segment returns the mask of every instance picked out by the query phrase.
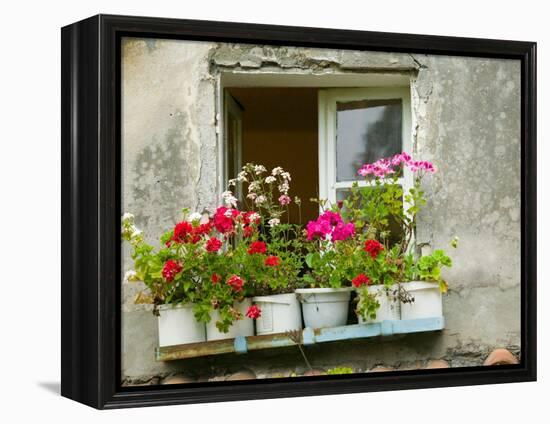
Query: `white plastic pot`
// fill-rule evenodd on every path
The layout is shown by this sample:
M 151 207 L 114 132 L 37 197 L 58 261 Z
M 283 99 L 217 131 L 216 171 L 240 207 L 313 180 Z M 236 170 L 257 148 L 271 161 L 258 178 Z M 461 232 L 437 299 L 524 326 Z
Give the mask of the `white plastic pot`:
M 300 305 L 295 293 L 289 293 L 287 294 L 280 294 L 269 296 L 260 296 L 252 298 L 254 302 L 261 310 L 261 316 L 256 319 L 256 335 L 282 333 L 288 331 L 302 329 L 302 319 Z
M 368 323 L 381 322 L 387 320 L 401 320 L 401 307 L 400 302 L 393 294 L 398 288 L 397 283 L 388 289 L 383 285 L 374 285 L 368 287 L 368 292 L 375 295 L 380 305 L 379 309 L 377 311 L 375 320 L 369 319 L 365 319 L 361 316 L 358 316 L 358 320 L 359 324 Z
M 296 293 L 302 304 L 302 310 L 305 326 L 312 328 L 320 328 L 342 326 L 347 323 L 350 295 L 350 288 L 342 288 L 338 289 L 326 288 L 314 288 L 312 289 L 297 289 Z
M 402 288 L 408 292 L 415 300 L 411 303 L 401 303 L 401 319 L 405 320 L 425 318 L 440 317 L 443 315 L 442 308 L 442 297 L 438 283 L 419 281 L 401 283 Z
M 210 322 L 206 324 L 206 337 L 207 341 L 235 338 L 237 336 L 254 336 L 254 323 L 252 319 L 246 317 L 245 315 L 248 309 L 251 305 L 251 298 L 247 298 L 240 302 L 235 302 L 234 306 L 242 315 L 241 319 L 233 322 L 227 333 L 220 332 L 216 326 L 216 323 L 219 319 L 219 314 L 217 310 L 212 313 Z
M 205 324 L 197 321 L 193 315 L 193 304 L 181 304 L 175 305 L 169 304 L 159 306 L 158 326 L 159 338 L 159 346 L 169 346 L 183 344 L 202 342 L 206 341 L 206 337 Z

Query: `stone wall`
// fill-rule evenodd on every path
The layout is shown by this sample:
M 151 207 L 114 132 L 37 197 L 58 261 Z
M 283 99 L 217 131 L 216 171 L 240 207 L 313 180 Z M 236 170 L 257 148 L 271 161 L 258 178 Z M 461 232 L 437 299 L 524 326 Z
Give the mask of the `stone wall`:
M 122 47 L 123 210 L 135 213 L 137 225 L 151 242 L 175 223 L 183 206 L 199 211 L 216 205 L 219 188 L 218 90 L 219 72 L 227 71 L 333 74 L 378 72 L 407 74 L 411 80 L 414 119 L 413 140 L 417 156 L 434 161 L 440 172 L 427 184 L 428 204 L 420 218 L 418 241 L 445 248 L 455 234 L 460 236 L 460 249 L 450 251 L 456 266 L 445 275 L 452 287 L 444 301 L 446 328 L 442 333 L 410 335 L 398 339 L 336 343 L 308 348 L 308 357 L 313 366 L 323 368 L 346 365 L 358 370 L 369 370 L 381 365 L 392 367 L 417 367 L 430 359 L 445 359 L 452 366 L 480 365 L 495 347 L 505 347 L 518 355 L 520 347 L 520 121 L 520 69 L 518 61 L 300 48 L 226 44 L 169 40 L 124 39 Z M 132 304 L 140 284 L 123 282 L 122 347 L 123 379 L 130 383 L 142 382 L 183 371 L 207 379 L 246 367 L 263 376 L 302 373 L 304 362 L 296 348 L 236 356 L 158 363 L 154 362 L 154 348 L 157 342 L 156 320 L 147 306 Z M 129 252 L 125 247 L 123 270 L 131 268 Z

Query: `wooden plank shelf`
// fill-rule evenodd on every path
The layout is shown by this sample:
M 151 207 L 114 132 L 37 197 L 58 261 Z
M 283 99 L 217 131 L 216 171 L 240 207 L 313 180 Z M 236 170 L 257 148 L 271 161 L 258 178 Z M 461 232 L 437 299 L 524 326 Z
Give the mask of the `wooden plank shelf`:
M 320 343 L 346 340 L 424 332 L 444 330 L 445 322 L 443 317 L 428 318 L 411 320 L 384 321 L 379 323 L 349 325 L 337 327 L 314 329 L 308 327 L 301 331 L 301 339 L 304 346 Z M 169 361 L 229 353 L 243 354 L 252 351 L 297 345 L 286 332 L 277 334 L 263 335 L 245 337 L 241 336 L 228 339 L 179 345 L 159 347 L 155 350 L 156 361 Z

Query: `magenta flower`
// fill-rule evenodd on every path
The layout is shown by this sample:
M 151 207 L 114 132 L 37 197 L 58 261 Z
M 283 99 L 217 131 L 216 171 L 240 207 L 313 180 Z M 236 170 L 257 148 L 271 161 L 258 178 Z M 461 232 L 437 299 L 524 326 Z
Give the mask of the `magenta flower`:
M 412 172 L 416 173 L 422 171 L 429 173 L 434 173 L 436 170 L 433 164 L 427 161 L 416 161 L 412 160 L 411 156 L 405 152 L 394 155 L 393 157 L 380 159 L 373 163 L 363 165 L 358 171 L 358 175 L 365 177 L 369 175 L 373 175 L 378 178 L 384 178 L 395 173 L 399 167 L 408 167 Z
M 341 215 L 338 213 L 328 210 L 323 213 L 323 214 L 319 216 L 318 221 L 325 221 L 329 222 L 331 226 L 334 226 L 338 224 L 343 222 L 342 219 Z
M 339 222 L 334 228 L 332 232 L 332 241 L 339 241 L 346 240 L 351 237 L 355 234 L 355 227 L 353 223 L 344 224 L 343 222 Z
M 315 221 L 309 221 L 306 227 L 307 233 L 307 239 L 310 240 L 317 238 L 325 239 L 332 231 L 332 227 L 329 222 L 330 221 L 326 220 L 319 219 Z
M 308 234 L 307 239 L 310 240 L 318 238 L 326 239 L 329 234 L 333 241 L 340 241 L 345 240 L 351 237 L 355 234 L 355 227 L 353 223 L 344 224 L 344 223 L 340 214 L 332 211 L 326 211 L 321 215 L 320 215 L 316 221 L 311 221 L 307 224 L 306 229 Z

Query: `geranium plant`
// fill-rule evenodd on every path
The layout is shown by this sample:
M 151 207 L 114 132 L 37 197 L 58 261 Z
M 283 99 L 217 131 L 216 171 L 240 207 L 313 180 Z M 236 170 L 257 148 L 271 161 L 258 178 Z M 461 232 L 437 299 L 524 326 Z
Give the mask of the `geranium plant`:
M 342 203 L 343 216 L 354 221 L 360 232 L 369 238 L 366 243 L 371 243 L 373 247 L 378 245 L 387 253 L 380 255 L 373 251 L 370 258 L 366 257 L 365 270 L 369 278 L 368 284 L 362 286 L 359 292 L 357 311 L 363 317 L 376 318 L 377 302 L 373 294 L 365 287 L 371 284 L 384 284 L 388 293 L 393 284 L 417 279 L 438 282 L 442 291 L 447 291 L 447 286 L 441 277 L 441 266 L 451 267 L 451 259 L 441 250 L 437 250 L 431 255 L 420 257 L 412 248 L 412 242 L 415 237 L 418 213 L 426 202 L 422 185 L 422 180 L 425 176 L 436 172 L 435 166 L 430 162 L 413 160 L 411 156 L 403 152 L 392 157 L 380 159 L 373 163 L 363 165 L 357 172 L 366 179 L 366 186 L 361 186 L 357 183 L 353 184 L 350 194 Z M 406 169 L 413 174 L 413 186 L 405 192 L 399 180 Z M 390 295 L 404 302 L 411 302 L 415 300 L 398 285 Z M 398 228 L 392 232 L 392 223 Z
M 301 200 L 297 197 L 291 198 L 290 193 L 291 174 L 280 167 L 276 167 L 269 171 L 262 165 L 247 163 L 238 174 L 236 178 L 229 181 L 229 186 L 223 195 L 225 202 L 235 208 L 239 201 L 232 191 L 238 187 L 242 193 L 242 203 L 244 208 L 248 210 L 247 214 L 253 214 L 256 224 L 255 231 L 251 231 L 245 227 L 242 236 L 243 240 L 235 240 L 239 243 L 244 242 L 246 246 L 252 243 L 261 242 L 265 248 L 248 253 L 257 253 L 242 259 L 254 287 L 255 295 L 286 293 L 301 285 L 300 273 L 303 267 L 302 242 L 301 224 L 290 224 L 290 208 L 295 206 L 298 210 L 298 215 L 301 216 Z
M 127 273 L 127 279 L 144 282 L 146 290 L 138 295 L 137 301 L 155 304 L 154 312 L 158 313 L 156 306 L 166 304 L 191 303 L 197 320 L 201 322 L 210 322 L 213 311 L 218 311 L 217 329 L 226 333 L 235 320 L 250 318 L 255 320 L 261 316 L 261 309 L 253 304 L 244 315 L 235 308 L 235 303 L 253 295 L 270 294 L 292 290 L 300 284 L 299 275 L 303 265 L 300 226 L 282 222 L 292 201 L 289 195 L 291 175 L 278 166 L 269 173 L 263 165 L 247 164 L 230 185 L 248 186 L 247 210 L 238 210 L 238 200 L 229 189 L 222 194 L 224 205 L 218 207 L 212 215 L 191 213 L 187 209 L 183 211 L 183 219 L 160 237 L 160 248 L 156 249 L 145 242 L 142 233 L 135 227 L 133 215 L 125 214 L 122 221 L 122 237 L 131 244 L 134 269 Z M 299 207 L 301 201 L 296 197 L 293 202 Z
M 307 241 L 305 245 L 307 250 L 306 263 L 309 269 L 304 275 L 304 281 L 312 287 L 318 287 L 339 288 L 349 284 L 355 270 L 358 266 L 356 253 L 358 246 L 355 237 L 355 225 L 351 222 L 346 223 L 338 212 L 326 210 L 315 221 L 311 221 L 306 225 Z
M 176 225 L 174 229 L 162 235 L 160 248 L 156 249 L 151 245 L 145 242 L 141 231 L 135 227 L 133 214 L 125 213 L 122 219 L 122 238 L 129 242 L 133 249 L 131 255 L 134 262 L 134 269 L 126 273 L 126 279 L 133 281 L 142 281 L 146 287 L 146 291 L 138 294 L 137 302 L 151 303 L 156 306 L 164 304 L 193 303 L 202 294 L 201 262 L 206 251 L 204 247 L 210 238 L 212 230 L 209 222 L 201 223 L 201 216 L 197 214 L 189 215 L 185 209 L 183 220 Z M 154 312 L 159 313 L 155 307 Z

